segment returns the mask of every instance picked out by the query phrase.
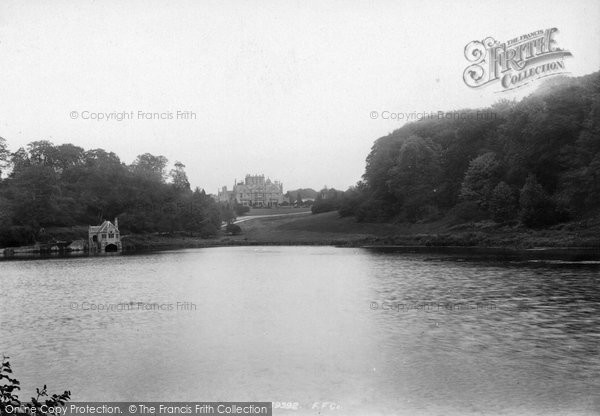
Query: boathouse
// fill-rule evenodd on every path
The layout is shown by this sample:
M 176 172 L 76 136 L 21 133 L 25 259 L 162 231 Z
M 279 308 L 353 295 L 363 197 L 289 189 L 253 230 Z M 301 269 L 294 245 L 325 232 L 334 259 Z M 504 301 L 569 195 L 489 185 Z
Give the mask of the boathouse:
M 118 224 L 118 219 L 115 217 L 114 224 L 106 220 L 100 226 L 89 226 L 88 241 L 89 251 L 101 253 L 108 252 L 120 252 L 122 249 L 121 239 Z

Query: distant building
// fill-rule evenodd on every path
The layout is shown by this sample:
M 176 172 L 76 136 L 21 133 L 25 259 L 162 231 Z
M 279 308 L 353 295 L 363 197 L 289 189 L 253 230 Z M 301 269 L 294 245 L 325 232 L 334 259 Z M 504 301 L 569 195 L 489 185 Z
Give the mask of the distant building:
M 90 252 L 120 252 L 122 249 L 121 239 L 118 224 L 118 219 L 115 217 L 114 224 L 106 220 L 100 226 L 89 226 L 88 237 L 88 246 Z
M 325 187 L 320 191 L 318 193 L 317 198 L 324 199 L 333 199 L 341 197 L 345 194 L 344 193 L 343 191 L 336 190 L 335 188 L 327 189 L 329 188 Z
M 268 177 L 265 181 L 265 175 L 246 175 L 244 182 L 234 183 L 233 189 L 230 192 L 225 185 L 218 193 L 218 201 L 223 202 L 236 202 L 241 205 L 253 207 L 276 207 L 283 203 L 284 199 L 283 194 L 283 185 L 278 181 L 272 182 Z
M 218 202 L 232 202 L 234 198 L 234 194 L 233 191 L 227 190 L 227 186 L 223 186 L 221 190 L 219 190 L 216 198 L 214 199 Z

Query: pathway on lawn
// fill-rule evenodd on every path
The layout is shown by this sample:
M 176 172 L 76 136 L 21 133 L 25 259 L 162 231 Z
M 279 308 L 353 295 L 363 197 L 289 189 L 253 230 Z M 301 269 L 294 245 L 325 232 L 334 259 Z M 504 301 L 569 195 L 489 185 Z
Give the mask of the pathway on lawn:
M 233 224 L 237 224 L 251 220 L 255 219 L 268 218 L 282 217 L 298 215 L 312 214 L 312 212 L 310 211 L 305 211 L 303 212 L 286 213 L 278 214 L 257 215 L 253 216 L 245 216 L 239 219 L 236 219 L 233 223 Z M 222 223 L 222 228 L 224 228 L 228 225 L 225 222 L 223 225 Z

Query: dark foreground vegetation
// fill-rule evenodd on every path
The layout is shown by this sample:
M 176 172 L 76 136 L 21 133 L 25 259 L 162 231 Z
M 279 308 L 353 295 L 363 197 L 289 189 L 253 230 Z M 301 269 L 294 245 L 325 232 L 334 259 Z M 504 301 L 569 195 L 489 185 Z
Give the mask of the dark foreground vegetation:
M 8 357 L 3 356 L 0 365 L 0 416 L 20 414 L 27 415 L 45 415 L 50 413 L 46 409 L 64 405 L 70 399 L 71 391 L 65 391 L 61 394 L 53 394 L 49 396 L 47 391 L 46 384 L 42 389 L 36 388 L 37 397 L 31 397 L 31 402 L 21 400 L 18 393 L 21 389 L 20 383 L 14 376 Z M 18 413 L 13 410 L 18 408 Z M 8 411 L 6 410 L 8 405 Z
M 368 157 L 363 180 L 344 193 L 320 194 L 313 206 L 313 212 L 323 212 L 338 209 L 341 216 L 352 216 L 363 222 L 419 223 L 436 221 L 447 216 L 456 217 L 464 222 L 492 221 L 496 223 L 540 229 L 569 221 L 579 221 L 597 217 L 600 211 L 600 71 L 580 78 L 556 78 L 548 80 L 533 94 L 518 102 L 502 100 L 489 108 L 462 110 L 408 124 L 375 142 Z

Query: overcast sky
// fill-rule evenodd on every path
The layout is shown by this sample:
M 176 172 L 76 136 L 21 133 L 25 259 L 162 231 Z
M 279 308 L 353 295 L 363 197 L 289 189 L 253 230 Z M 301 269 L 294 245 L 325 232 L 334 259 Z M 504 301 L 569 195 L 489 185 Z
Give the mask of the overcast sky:
M 172 162 L 184 162 L 192 186 L 199 186 L 211 193 L 248 173 L 260 173 L 283 182 L 285 189 L 326 186 L 345 189 L 360 179 L 373 141 L 401 126 L 397 121 L 370 118 L 370 111 L 412 112 L 441 111 L 488 105 L 501 98 L 519 97 L 532 91 L 529 87 L 509 93 L 496 93 L 497 88 L 470 89 L 463 83 L 462 72 L 468 64 L 463 54 L 466 43 L 490 36 L 502 42 L 543 28 L 557 27 L 556 44 L 574 54 L 564 62 L 571 75 L 584 75 L 600 69 L 600 1 L 582 1 L 265 1 L 16 1 L 0 1 L 0 136 L 6 138 L 12 151 L 34 140 L 73 143 L 86 149 L 101 148 L 117 153 L 124 162 L 131 163 L 136 155 L 147 152 L 164 155 Z M 133 119 L 101 121 L 81 118 L 86 114 L 134 111 Z M 173 113 L 173 120 L 138 120 L 138 112 Z M 197 119 L 176 120 L 177 111 L 193 111 Z

